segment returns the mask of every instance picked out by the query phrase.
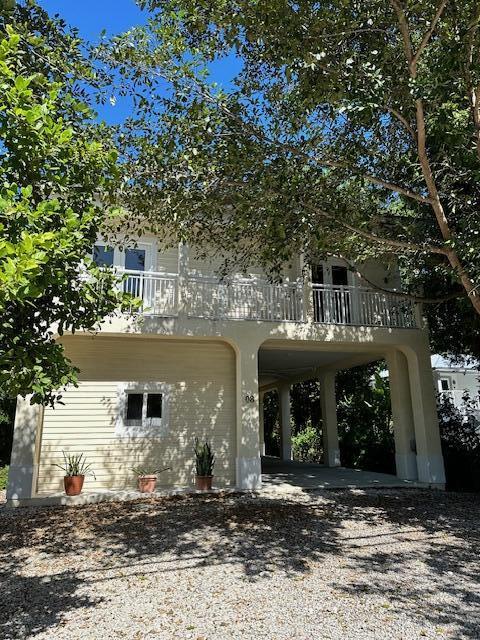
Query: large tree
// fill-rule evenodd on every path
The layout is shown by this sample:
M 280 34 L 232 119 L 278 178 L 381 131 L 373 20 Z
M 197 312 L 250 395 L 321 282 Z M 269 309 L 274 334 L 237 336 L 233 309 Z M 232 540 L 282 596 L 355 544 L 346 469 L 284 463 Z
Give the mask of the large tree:
M 108 129 L 94 122 L 94 114 L 86 102 L 86 82 L 95 81 L 94 71 L 83 57 L 77 36 L 67 30 L 61 21 L 52 19 L 32 2 L 24 3 L 3 3 L 0 18 L 0 381 L 2 393 L 11 396 L 33 394 L 33 402 L 52 403 L 59 397 L 58 389 L 77 380 L 77 371 L 55 338 L 66 331 L 93 330 L 104 316 L 113 311 L 122 300 L 113 275 L 97 268 L 89 256 L 98 231 L 108 212 L 109 194 L 117 185 L 117 156 Z
M 121 136 L 132 177 L 126 198 L 141 220 L 146 214 L 154 226 L 168 224 L 188 240 L 229 253 L 234 246 L 237 267 L 255 261 L 276 271 L 300 249 L 309 260 L 332 255 L 343 257 L 360 275 L 369 257 L 400 264 L 406 295 L 429 302 L 455 301 L 434 309 L 433 318 L 444 312 L 444 327 L 452 310 L 477 333 L 469 348 L 478 344 L 480 304 L 480 90 L 479 37 L 480 5 L 476 0 L 425 0 L 421 2 L 374 0 L 323 3 L 310 0 L 247 0 L 198 2 L 194 0 L 152 0 L 141 3 L 153 12 L 149 26 L 134 29 L 100 49 L 100 56 L 124 75 L 124 90 L 134 93 L 138 110 Z M 223 56 L 242 68 L 227 91 L 209 82 L 205 68 Z

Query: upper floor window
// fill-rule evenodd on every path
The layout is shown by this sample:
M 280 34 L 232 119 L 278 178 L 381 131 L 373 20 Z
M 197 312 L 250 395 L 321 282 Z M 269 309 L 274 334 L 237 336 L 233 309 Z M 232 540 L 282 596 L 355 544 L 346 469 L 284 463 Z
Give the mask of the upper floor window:
M 93 253 L 93 259 L 95 263 L 99 266 L 114 266 L 114 248 L 99 244 L 94 246 Z
M 93 246 L 92 257 L 95 263 L 99 266 L 108 266 L 122 268 L 133 271 L 147 271 L 153 269 L 154 251 L 154 243 L 143 242 L 139 242 L 136 247 L 122 248 L 109 246 L 104 242 L 99 241 Z
M 134 249 L 125 249 L 125 268 L 131 270 L 135 270 L 144 271 L 146 264 L 146 249 L 132 248 Z

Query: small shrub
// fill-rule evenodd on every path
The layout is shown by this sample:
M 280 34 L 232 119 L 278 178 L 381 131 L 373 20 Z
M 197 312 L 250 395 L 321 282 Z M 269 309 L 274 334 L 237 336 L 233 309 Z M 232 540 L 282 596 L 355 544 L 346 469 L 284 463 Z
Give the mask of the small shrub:
M 95 474 L 91 469 L 91 465 L 87 463 L 84 457 L 84 454 L 66 454 L 65 451 L 62 451 L 64 462 L 62 465 L 56 464 L 56 466 L 64 471 L 64 475 L 67 477 L 91 475 L 95 478 Z
M 322 461 L 323 453 L 322 437 L 318 428 L 314 426 L 309 422 L 304 429 L 292 436 L 292 450 L 294 460 L 303 462 L 318 463 Z
M 446 477 L 446 489 L 451 490 L 461 490 L 480 491 L 480 421 L 476 415 L 473 402 L 469 396 L 465 393 L 462 410 L 457 409 L 448 397 L 440 397 L 438 403 L 438 413 Z
M 6 489 L 8 478 L 8 472 L 9 466 L 4 466 L 6 467 L 0 467 L 0 490 L 2 490 Z
M 195 444 L 194 449 L 196 465 L 196 476 L 213 476 L 213 471 L 215 459 L 210 445 L 207 441 L 201 445 L 197 437 L 195 440 Z

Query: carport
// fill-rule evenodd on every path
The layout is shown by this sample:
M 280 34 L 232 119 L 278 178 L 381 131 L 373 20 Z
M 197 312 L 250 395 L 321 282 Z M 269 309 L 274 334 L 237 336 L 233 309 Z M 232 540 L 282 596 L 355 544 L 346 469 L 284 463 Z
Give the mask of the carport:
M 263 457 L 262 472 L 262 482 L 271 485 L 287 485 L 312 488 L 340 487 L 399 486 L 415 485 L 418 479 L 423 483 L 440 485 L 443 480 L 441 458 L 427 450 L 427 455 L 419 455 L 416 426 L 421 427 L 421 444 L 430 446 L 430 435 L 434 444 L 438 439 L 433 424 L 428 426 L 428 438 L 424 438 L 423 406 L 412 400 L 419 392 L 418 386 L 412 384 L 406 358 L 399 349 L 382 350 L 373 342 L 361 345 L 275 340 L 268 340 L 261 345 L 258 355 L 260 453 Z M 381 359 L 386 359 L 389 371 L 395 444 L 396 475 L 392 475 L 341 468 L 337 421 L 337 400 L 335 394 L 335 374 L 340 371 Z M 322 464 L 312 465 L 292 461 L 290 392 L 293 384 L 312 379 L 318 380 L 321 411 L 323 448 L 324 454 Z M 263 402 L 265 394 L 274 390 L 278 393 L 280 440 L 280 458 L 266 458 L 264 430 Z

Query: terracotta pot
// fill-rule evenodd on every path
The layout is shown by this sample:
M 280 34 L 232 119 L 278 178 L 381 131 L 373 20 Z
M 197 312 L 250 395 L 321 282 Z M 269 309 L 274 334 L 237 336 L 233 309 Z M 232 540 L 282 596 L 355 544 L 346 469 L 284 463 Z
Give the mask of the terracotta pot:
M 142 493 L 153 493 L 156 487 L 157 475 L 146 475 L 144 476 L 138 476 L 138 490 Z
M 85 476 L 83 475 L 79 475 L 75 476 L 64 476 L 64 486 L 66 495 L 71 496 L 75 496 L 80 494 L 82 490 Z
M 198 476 L 198 474 L 195 478 L 196 489 L 202 491 L 209 491 L 213 488 L 212 487 L 213 476 Z

